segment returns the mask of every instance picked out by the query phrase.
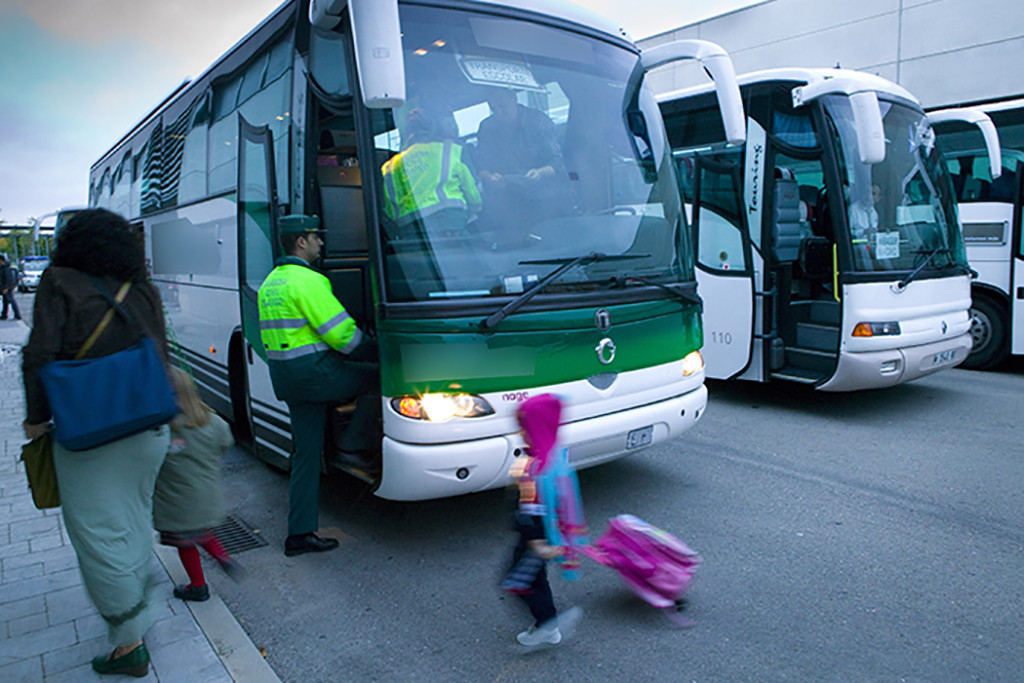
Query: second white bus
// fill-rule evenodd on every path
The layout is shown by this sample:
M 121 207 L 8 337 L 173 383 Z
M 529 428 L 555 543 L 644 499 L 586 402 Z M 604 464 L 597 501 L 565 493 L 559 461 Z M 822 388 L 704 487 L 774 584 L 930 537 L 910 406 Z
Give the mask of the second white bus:
M 659 96 L 695 238 L 699 292 L 704 301 L 705 362 L 708 378 L 762 381 L 782 380 L 809 384 L 822 391 L 852 391 L 900 384 L 961 363 L 972 349 L 969 331 L 970 275 L 959 228 L 952 182 L 935 147 L 935 136 L 918 101 L 902 87 L 873 75 L 838 69 L 772 69 L 738 77 L 747 118 L 746 144 L 727 146 L 712 91 L 704 87 Z

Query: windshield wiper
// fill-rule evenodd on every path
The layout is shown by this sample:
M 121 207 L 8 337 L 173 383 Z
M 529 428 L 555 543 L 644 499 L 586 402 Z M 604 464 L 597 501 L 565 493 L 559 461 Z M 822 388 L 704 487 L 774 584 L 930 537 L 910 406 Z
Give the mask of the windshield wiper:
M 682 289 L 676 289 L 667 285 L 647 280 L 647 279 L 630 276 L 622 279 L 612 278 L 612 288 L 618 285 L 625 286 L 654 286 L 667 292 L 676 298 L 687 303 L 696 304 L 703 307 L 703 301 L 700 296 L 696 293 L 696 283 L 692 282 L 679 285 Z
M 948 247 L 940 246 L 928 253 L 928 254 L 922 262 L 903 280 L 897 283 L 897 288 L 901 291 L 907 287 L 916 277 L 930 262 L 935 255 L 941 252 L 952 253 Z
M 649 258 L 650 254 L 608 255 L 597 252 L 592 253 L 569 259 L 548 259 L 519 261 L 519 265 L 530 264 L 562 264 L 541 280 L 533 288 L 527 290 L 481 321 L 480 326 L 482 331 L 488 331 L 517 310 L 550 284 L 574 267 L 581 264 L 588 264 L 606 260 L 621 260 L 643 258 Z

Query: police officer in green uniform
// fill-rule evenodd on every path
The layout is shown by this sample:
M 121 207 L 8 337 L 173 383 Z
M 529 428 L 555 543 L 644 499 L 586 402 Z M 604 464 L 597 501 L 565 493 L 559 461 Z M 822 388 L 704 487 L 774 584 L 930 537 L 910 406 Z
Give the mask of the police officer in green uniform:
M 339 546 L 337 540 L 317 537 L 320 467 L 329 403 L 348 402 L 358 397 L 357 408 L 339 446 L 347 461 L 365 457 L 375 449 L 379 395 L 379 370 L 375 363 L 360 362 L 375 358 L 375 342 L 363 334 L 332 291 L 330 280 L 311 266 L 319 258 L 323 242 L 317 216 L 291 215 L 279 219 L 281 242 L 287 256 L 281 258 L 260 287 L 258 297 L 261 336 L 276 397 L 289 405 L 294 447 L 290 470 L 288 536 L 285 545 L 285 555 L 327 551 Z

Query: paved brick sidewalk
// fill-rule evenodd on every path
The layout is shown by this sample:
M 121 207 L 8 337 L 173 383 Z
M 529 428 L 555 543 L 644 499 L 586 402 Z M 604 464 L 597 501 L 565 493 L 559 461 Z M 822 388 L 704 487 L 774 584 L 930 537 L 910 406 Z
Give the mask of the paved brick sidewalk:
M 27 338 L 28 327 L 18 321 L 0 321 L 0 681 L 50 683 L 113 680 L 93 673 L 90 664 L 91 657 L 109 651 L 105 624 L 85 594 L 74 551 L 67 537 L 59 510 L 38 511 L 33 505 L 19 457 L 24 438 L 21 429 L 24 412 L 19 350 Z M 145 638 L 152 661 L 149 676 L 140 680 L 174 683 L 278 680 L 218 597 L 203 603 L 185 603 L 170 596 L 174 584 L 187 580 L 175 553 L 153 555 L 154 573 L 160 579 L 158 593 L 168 597 L 160 603 L 160 616 Z M 218 577 L 211 577 L 211 587 L 215 590 Z

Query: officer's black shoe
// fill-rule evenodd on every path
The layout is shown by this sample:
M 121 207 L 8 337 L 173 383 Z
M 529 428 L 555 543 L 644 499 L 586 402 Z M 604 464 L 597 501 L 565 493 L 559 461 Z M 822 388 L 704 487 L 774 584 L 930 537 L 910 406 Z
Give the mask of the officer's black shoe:
M 339 544 L 338 540 L 321 538 L 312 532 L 307 534 L 295 535 L 286 538 L 284 554 L 289 557 L 310 552 L 323 552 L 335 549 Z

